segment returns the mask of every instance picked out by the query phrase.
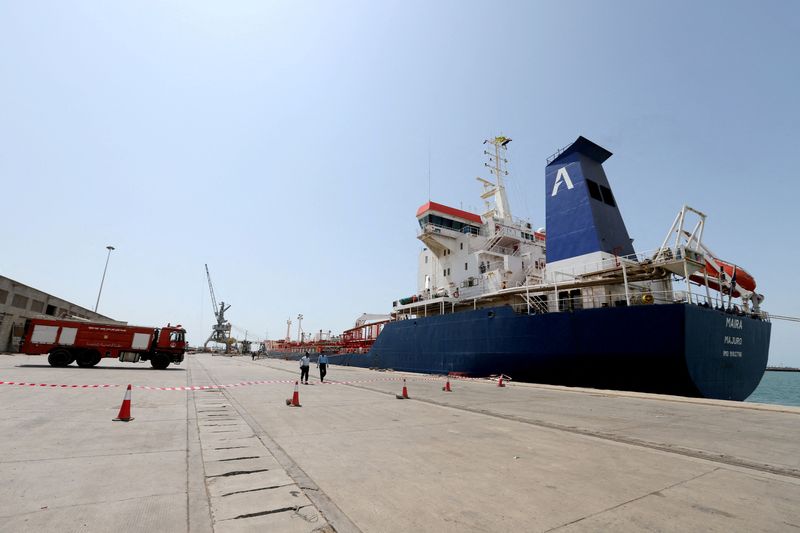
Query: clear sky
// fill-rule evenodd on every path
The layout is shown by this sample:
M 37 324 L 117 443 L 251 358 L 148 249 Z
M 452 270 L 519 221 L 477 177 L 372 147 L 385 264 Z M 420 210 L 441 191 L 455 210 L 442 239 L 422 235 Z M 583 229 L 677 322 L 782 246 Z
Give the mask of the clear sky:
M 287 318 L 303 313 L 305 331 L 346 329 L 363 312 L 388 312 L 392 301 L 416 291 L 416 209 L 428 199 L 430 153 L 430 199 L 458 207 L 480 206 L 478 175 L 483 175 L 482 140 L 496 134 L 511 136 L 509 194 L 513 212 L 543 226 L 545 158 L 582 134 L 616 154 L 604 165 L 637 250 L 657 248 L 682 204 L 687 203 L 709 214 L 704 240 L 720 257 L 739 264 L 755 276 L 769 312 L 800 316 L 797 168 L 800 151 L 800 2 L 679 1 L 421 2 L 17 1 L 0 0 L 0 191 L 6 228 L 0 235 L 0 273 L 90 308 L 94 305 L 108 245 L 114 245 L 99 311 L 121 320 L 148 325 L 182 322 L 196 344 L 207 338 L 213 318 L 203 264 L 208 262 L 218 299 L 230 303 L 229 320 L 254 336 L 283 337 Z M 774 322 L 770 363 L 800 365 L 800 324 Z

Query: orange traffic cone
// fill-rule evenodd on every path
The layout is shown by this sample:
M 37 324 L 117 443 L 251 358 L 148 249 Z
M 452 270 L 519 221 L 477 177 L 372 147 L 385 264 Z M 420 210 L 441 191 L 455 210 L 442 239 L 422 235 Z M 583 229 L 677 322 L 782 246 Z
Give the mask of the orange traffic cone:
M 299 400 L 299 393 L 298 386 L 299 384 L 296 380 L 294 390 L 292 398 L 286 400 L 287 405 L 293 407 L 301 407 Z
M 506 386 L 503 381 L 503 375 L 500 375 L 497 386 L 500 387 L 504 387 Z
M 409 399 L 406 383 L 406 381 L 404 378 L 403 383 L 402 394 L 400 395 L 396 395 L 397 400 L 398 399 Z
M 448 377 L 445 385 L 442 390 L 446 392 L 452 392 L 450 382 Z
M 131 415 L 131 386 L 129 383 L 117 418 L 113 419 L 113 421 L 123 421 L 127 422 L 135 419 Z

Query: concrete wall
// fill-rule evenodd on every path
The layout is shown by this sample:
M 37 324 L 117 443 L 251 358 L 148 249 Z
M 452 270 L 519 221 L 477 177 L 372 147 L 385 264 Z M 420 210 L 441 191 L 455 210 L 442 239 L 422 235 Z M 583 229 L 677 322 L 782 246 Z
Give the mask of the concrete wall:
M 56 318 L 67 316 L 75 316 L 87 319 L 109 322 L 117 322 L 110 318 L 18 282 L 0 275 L 0 352 L 16 352 L 18 348 L 18 338 L 21 334 L 25 320 L 29 318 L 50 316 Z

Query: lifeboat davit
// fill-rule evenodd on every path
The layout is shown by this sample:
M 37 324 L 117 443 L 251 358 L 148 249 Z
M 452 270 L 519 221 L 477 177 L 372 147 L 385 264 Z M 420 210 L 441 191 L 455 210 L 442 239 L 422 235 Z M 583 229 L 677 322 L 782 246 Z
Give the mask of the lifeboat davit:
M 721 268 L 725 275 L 725 279 L 729 282 L 732 280 L 735 269 L 736 280 L 736 287 L 733 292 L 733 297 L 740 297 L 741 293 L 736 289 L 741 288 L 751 293 L 755 291 L 756 286 L 756 282 L 752 275 L 742 268 L 736 265 L 714 258 L 714 260 Z M 709 287 L 720 292 L 719 279 L 720 275 L 718 270 L 714 264 L 707 259 L 705 270 Z M 706 281 L 703 275 L 696 273 L 690 276 L 691 280 L 701 285 L 705 285 Z

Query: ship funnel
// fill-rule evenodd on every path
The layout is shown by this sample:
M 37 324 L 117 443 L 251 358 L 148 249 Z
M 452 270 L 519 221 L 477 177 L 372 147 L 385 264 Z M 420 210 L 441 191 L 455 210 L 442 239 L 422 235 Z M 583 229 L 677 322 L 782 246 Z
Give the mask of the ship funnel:
M 598 253 L 598 259 L 606 254 L 620 256 L 634 254 L 634 249 L 602 165 L 613 154 L 609 151 L 581 136 L 577 140 L 547 161 L 545 183 L 546 191 L 547 264 L 552 267 L 555 262 Z

